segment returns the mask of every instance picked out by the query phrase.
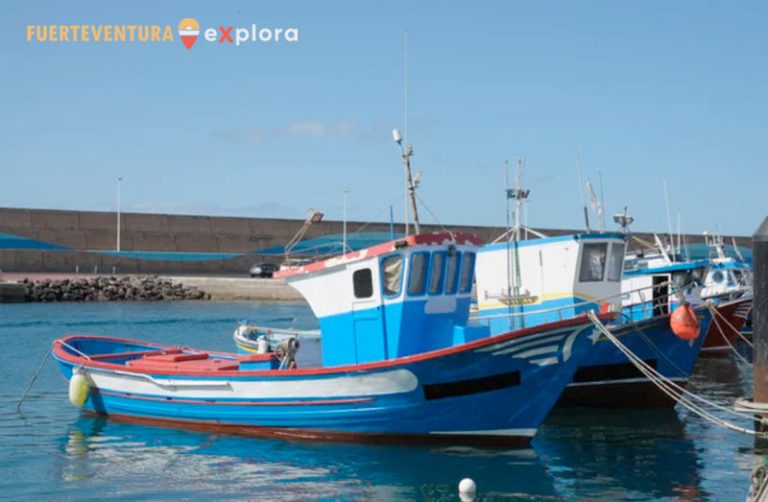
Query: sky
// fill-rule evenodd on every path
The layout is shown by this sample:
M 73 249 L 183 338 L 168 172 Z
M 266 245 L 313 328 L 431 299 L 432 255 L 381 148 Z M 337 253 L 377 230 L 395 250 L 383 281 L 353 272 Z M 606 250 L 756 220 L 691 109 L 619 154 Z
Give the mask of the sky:
M 392 205 L 397 222 L 403 219 L 403 169 L 399 150 L 390 132 L 404 125 L 404 32 L 408 33 L 408 141 L 414 145 L 413 169 L 420 172 L 423 223 L 501 225 L 505 224 L 504 162 L 523 158 L 522 183 L 531 190 L 527 220 L 534 227 L 578 228 L 584 225 L 575 154 L 578 150 L 583 178 L 602 185 L 609 228 L 615 228 L 609 216 L 628 205 L 638 231 L 667 231 L 663 183 L 666 179 L 673 226 L 679 216 L 684 232 L 719 231 L 751 236 L 768 212 L 768 2 L 642 1 L 363 2 L 318 0 L 314 1 L 128 2 L 3 2 L 0 31 L 0 207 L 115 210 L 117 178 L 122 175 L 122 211 L 302 218 L 310 206 L 322 210 L 328 219 L 342 219 L 345 189 L 351 221 L 385 221 Z M 173 43 L 28 43 L 26 25 L 153 24 L 173 27 Z M 298 42 L 247 42 L 239 45 L 201 40 L 186 50 L 176 31 L 180 20 L 191 16 L 203 27 L 298 28 Z

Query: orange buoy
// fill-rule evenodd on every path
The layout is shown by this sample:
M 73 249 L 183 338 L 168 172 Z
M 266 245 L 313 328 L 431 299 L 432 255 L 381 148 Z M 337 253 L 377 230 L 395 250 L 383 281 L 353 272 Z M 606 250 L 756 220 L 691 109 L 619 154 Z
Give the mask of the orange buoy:
M 670 317 L 670 326 L 673 333 L 678 337 L 684 340 L 694 340 L 700 335 L 700 327 L 698 319 L 693 309 L 688 303 L 682 303 L 675 309 Z

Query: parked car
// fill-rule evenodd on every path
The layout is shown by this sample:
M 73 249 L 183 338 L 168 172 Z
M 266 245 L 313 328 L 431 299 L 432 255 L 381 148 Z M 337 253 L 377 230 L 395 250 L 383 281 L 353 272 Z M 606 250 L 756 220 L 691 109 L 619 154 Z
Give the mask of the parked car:
M 276 265 L 268 263 L 259 263 L 253 265 L 250 269 L 249 273 L 251 278 L 261 277 L 262 278 L 272 278 L 274 273 L 278 268 Z

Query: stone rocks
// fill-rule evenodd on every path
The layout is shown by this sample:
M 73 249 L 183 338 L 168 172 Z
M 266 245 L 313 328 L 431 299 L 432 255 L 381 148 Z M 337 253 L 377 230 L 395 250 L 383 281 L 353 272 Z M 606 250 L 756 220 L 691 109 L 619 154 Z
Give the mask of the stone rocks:
M 149 301 L 172 300 L 201 300 L 210 299 L 210 296 L 194 287 L 186 287 L 182 284 L 154 276 L 133 276 L 113 277 L 101 276 L 92 278 L 32 281 L 25 279 L 21 282 L 25 290 L 25 298 L 27 302 L 92 301 Z

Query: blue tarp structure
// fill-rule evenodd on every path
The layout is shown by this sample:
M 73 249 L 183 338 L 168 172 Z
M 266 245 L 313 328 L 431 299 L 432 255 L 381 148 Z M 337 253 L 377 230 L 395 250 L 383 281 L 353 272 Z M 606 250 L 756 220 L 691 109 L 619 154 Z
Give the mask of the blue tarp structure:
M 685 252 L 686 246 L 692 260 L 705 259 L 710 258 L 710 253 L 711 249 L 704 243 L 699 243 L 695 244 L 691 244 L 683 247 L 683 252 Z M 739 250 L 747 263 L 752 264 L 752 248 L 739 246 Z M 734 250 L 733 246 L 727 244 L 724 248 L 727 255 L 738 259 L 738 257 Z
M 29 250 L 68 250 L 69 248 L 62 246 L 45 242 L 27 238 L 10 234 L 0 232 L 0 249 Z
M 180 262 L 203 261 L 214 261 L 231 259 L 244 255 L 237 253 L 217 253 L 195 252 L 175 252 L 153 251 L 107 251 L 99 250 L 90 252 L 126 258 L 150 261 L 165 261 Z
M 333 234 L 313 238 L 301 241 L 291 249 L 290 254 L 296 256 L 308 256 L 306 257 L 341 254 L 343 246 L 343 234 Z M 395 233 L 394 237 L 388 232 L 362 232 L 358 233 L 347 234 L 347 251 L 353 251 L 362 249 L 385 242 L 402 237 L 403 234 Z M 285 246 L 279 246 L 255 251 L 251 254 L 266 255 L 280 255 L 285 254 Z
M 285 255 L 285 246 L 279 246 L 270 248 L 243 253 L 193 252 L 158 251 L 124 251 L 102 250 L 81 250 L 88 252 L 138 260 L 180 262 L 228 260 L 242 256 L 263 255 Z M 342 252 L 343 234 L 333 234 L 300 241 L 291 251 L 291 255 L 298 256 L 313 257 L 338 254 Z M 54 244 L 0 232 L 0 250 L 44 250 L 81 251 Z M 389 232 L 361 232 L 349 234 L 347 238 L 347 250 L 359 250 L 393 239 Z M 403 234 L 395 234 L 393 238 L 400 238 Z

